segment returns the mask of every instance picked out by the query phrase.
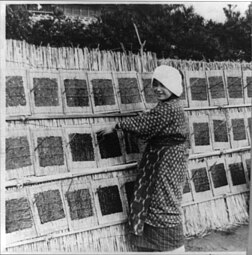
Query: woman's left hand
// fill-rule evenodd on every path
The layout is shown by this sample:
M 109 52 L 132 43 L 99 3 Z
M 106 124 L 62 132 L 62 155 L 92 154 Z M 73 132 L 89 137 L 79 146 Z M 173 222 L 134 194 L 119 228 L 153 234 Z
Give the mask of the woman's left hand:
M 113 132 L 115 128 L 116 123 L 115 125 L 115 123 L 111 124 L 105 124 L 107 125 L 101 128 L 102 129 L 97 130 L 97 133 L 100 133 L 101 135 L 105 135 Z

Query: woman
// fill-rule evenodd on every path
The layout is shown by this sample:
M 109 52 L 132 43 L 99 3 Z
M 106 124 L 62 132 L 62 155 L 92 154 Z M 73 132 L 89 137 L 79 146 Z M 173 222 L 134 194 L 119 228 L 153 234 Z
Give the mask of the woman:
M 129 117 L 113 126 L 109 126 L 102 131 L 106 134 L 113 131 L 114 128 L 119 128 L 126 132 L 130 132 L 135 134 L 142 138 L 147 140 L 147 144 L 141 160 L 138 166 L 139 170 L 134 192 L 134 196 L 130 207 L 129 224 L 132 243 L 136 246 L 138 251 L 184 251 L 184 240 L 182 220 L 182 212 L 181 203 L 188 157 L 185 143 L 188 133 L 188 128 L 185 119 L 183 108 L 180 104 L 179 96 L 182 94 L 182 76 L 178 70 L 170 66 L 162 65 L 155 69 L 152 79 L 152 86 L 158 100 L 158 104 L 154 108 L 140 116 L 133 117 Z

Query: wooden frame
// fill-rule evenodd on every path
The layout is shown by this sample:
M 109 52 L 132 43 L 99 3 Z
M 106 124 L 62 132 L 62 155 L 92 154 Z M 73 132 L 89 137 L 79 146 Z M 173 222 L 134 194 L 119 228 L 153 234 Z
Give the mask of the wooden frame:
M 66 141 L 67 159 L 69 162 L 70 173 L 71 172 L 83 172 L 88 168 L 96 168 L 97 166 L 97 152 L 95 147 L 94 136 L 94 135 L 90 126 L 91 125 L 83 125 L 81 126 L 73 126 L 75 127 L 66 126 L 65 125 L 64 130 Z M 73 161 L 73 158 L 70 145 L 71 141 L 69 135 L 71 134 L 90 134 L 92 141 L 93 150 L 94 154 L 94 160 L 90 161 Z
M 134 161 L 139 161 L 141 159 L 141 155 L 139 143 L 139 139 L 137 138 L 136 137 L 137 141 L 137 144 L 139 151 L 138 153 L 127 153 L 127 149 L 126 145 L 127 141 L 125 140 L 129 138 L 133 135 L 129 133 L 125 133 L 121 130 L 119 130 L 120 132 L 120 137 L 122 137 L 122 140 L 123 150 L 125 153 L 125 157 L 126 163 L 128 163 Z
M 133 175 L 131 175 L 123 177 L 122 176 L 118 177 L 119 184 L 122 195 L 122 197 L 126 200 L 124 201 L 127 213 L 128 214 L 130 210 L 129 205 L 130 201 L 128 201 L 128 199 L 126 189 L 126 183 L 131 182 L 135 182 L 137 177 L 137 175 L 135 174 Z
M 213 145 L 213 149 L 215 150 L 224 149 L 228 149 L 231 147 L 230 143 L 231 143 L 230 139 L 228 120 L 226 115 L 225 110 L 213 110 L 215 111 L 211 111 L 211 113 L 209 117 L 210 121 L 210 127 Z M 226 123 L 227 141 L 216 141 L 215 138 L 215 131 L 223 125 L 225 124 Z M 215 121 L 221 122 L 220 123 L 220 124 L 218 123 L 216 127 Z
M 183 193 L 182 196 L 182 207 L 183 205 L 183 204 L 194 201 L 194 198 L 192 188 L 192 181 L 189 176 L 189 171 L 187 171 L 186 174 L 186 178 L 188 179 L 188 183 L 190 191 L 190 192 L 187 193 Z
M 189 71 L 187 70 L 184 72 L 185 76 L 185 80 L 188 93 L 188 99 L 189 107 L 205 107 L 209 106 L 209 97 L 207 81 L 206 75 L 204 71 Z M 197 99 L 197 100 L 194 98 L 193 93 L 193 84 L 191 84 L 190 79 L 193 79 L 191 78 L 205 79 L 206 90 L 206 94 L 203 98 L 202 100 Z
M 32 212 L 32 205 L 29 197 L 26 188 L 19 188 L 15 190 L 9 190 L 5 191 L 5 195 L 6 199 L 5 201 L 16 199 L 25 198 L 29 204 L 30 206 L 30 212 L 32 215 L 31 219 L 33 224 L 31 228 L 28 228 L 21 230 L 9 233 L 5 233 L 6 239 L 6 243 L 7 245 L 13 243 L 23 240 L 27 239 L 34 238 L 37 236 L 37 232 L 34 220 L 34 216 Z M 6 213 L 6 208 L 5 211 Z
M 189 111 L 185 111 L 185 114 L 186 120 L 188 124 L 189 129 L 188 132 L 189 132 L 188 135 L 187 147 L 187 151 L 189 155 L 193 154 L 193 145 L 194 141 L 193 136 L 193 129 L 191 125 L 192 125 L 191 121 L 190 120 L 190 116 L 193 114 Z
M 94 135 L 95 147 L 97 152 L 98 158 L 98 167 L 103 167 L 110 166 L 114 165 L 121 164 L 125 163 L 125 153 L 123 150 L 121 133 L 119 131 L 115 131 L 117 134 L 121 151 L 121 155 L 119 157 L 119 155 L 115 157 L 102 158 L 102 157 L 99 146 L 97 135 L 96 132 L 104 128 L 104 126 L 112 124 L 111 123 L 110 121 L 109 123 L 105 123 L 95 124 L 92 125 L 92 129 L 94 133 Z
M 116 90 L 114 82 L 112 75 L 112 72 L 104 72 L 99 71 L 95 72 L 87 72 L 87 75 L 90 89 L 92 105 L 93 105 L 93 109 L 94 113 L 100 113 L 115 112 L 119 112 L 119 107 L 116 94 Z M 101 79 L 111 80 L 111 83 L 113 91 L 114 100 L 114 104 L 108 105 L 97 105 L 95 104 L 94 91 L 92 81 L 92 80 L 97 79 L 103 80 Z
M 248 190 L 247 182 L 246 178 L 245 167 L 243 163 L 242 156 L 238 153 L 234 153 L 232 154 L 228 154 L 224 156 L 224 160 L 225 159 L 228 172 L 229 179 L 231 184 L 231 192 L 234 193 L 240 193 Z M 245 183 L 240 184 L 236 185 L 233 184 L 233 182 L 230 167 L 231 164 L 237 164 L 235 163 L 240 163 L 242 166 L 244 171 L 244 175 Z
M 66 210 L 66 214 L 69 224 L 70 230 L 87 230 L 97 225 L 98 225 L 97 213 L 96 211 L 93 194 L 91 184 L 85 177 L 80 177 L 82 178 L 64 180 L 61 182 L 61 186 L 63 195 L 63 201 L 65 205 Z M 90 195 L 91 204 L 93 212 L 93 215 L 91 215 L 81 219 L 71 219 L 69 202 L 68 204 L 66 195 L 68 192 L 72 192 L 77 191 L 83 189 L 88 190 Z
M 42 71 L 44 70 L 37 70 L 35 71 L 33 70 L 29 72 L 30 88 L 30 94 L 32 102 L 32 112 L 33 114 L 42 115 L 62 114 L 63 114 L 62 95 L 62 86 L 60 82 L 59 72 L 55 71 L 49 70 Z M 58 105 L 52 106 L 36 106 L 34 92 L 36 88 L 37 87 L 34 87 L 33 79 L 36 78 L 47 78 L 51 79 L 56 80 L 57 85 L 57 89 Z
M 190 114 L 192 115 L 190 116 L 189 117 L 189 122 L 191 141 L 192 152 L 195 153 L 201 153 L 209 151 L 212 151 L 212 144 L 211 129 L 210 120 L 209 116 L 207 112 L 195 112 Z M 209 133 L 209 144 L 203 145 L 197 145 L 196 142 L 196 137 L 198 137 L 198 134 L 195 132 L 194 127 L 195 126 L 198 124 L 198 125 L 203 124 L 203 123 L 208 125 Z
M 23 106 L 19 105 L 14 107 L 15 106 L 6 106 L 6 115 L 9 116 L 17 116 L 24 115 L 22 116 L 31 115 L 31 111 L 30 98 L 28 95 L 28 90 L 29 88 L 27 76 L 27 72 L 25 69 L 19 68 L 21 69 L 13 68 L 7 68 L 5 72 L 5 76 L 21 76 L 23 81 L 23 85 L 24 93 L 26 104 Z M 5 83 L 5 90 L 7 89 Z M 6 77 L 6 81 L 7 83 L 7 79 Z
M 241 70 L 235 69 L 237 70 L 231 69 L 233 70 L 224 70 L 224 74 L 227 91 L 228 99 L 228 103 L 232 105 L 232 104 L 235 105 L 242 104 L 244 103 L 244 99 L 243 94 L 244 96 L 243 87 L 243 83 Z M 233 91 L 231 88 L 232 86 L 233 85 L 228 83 L 228 78 L 231 77 L 229 78 L 239 77 L 241 82 L 241 86 L 240 90 L 241 96 L 237 98 L 233 97 L 234 94 L 237 94 L 237 91 Z M 231 92 L 232 91 L 234 92 Z
M 188 90 L 186 78 L 186 71 L 182 70 L 180 70 L 183 75 L 182 83 L 183 91 L 180 97 L 180 102 L 181 100 L 182 105 L 184 108 L 188 108 L 189 106 L 188 93 L 189 95 Z
M 193 197 L 195 202 L 202 202 L 209 199 L 212 199 L 213 197 L 212 186 L 211 188 L 210 178 L 206 162 L 204 159 L 204 161 L 196 160 L 189 160 L 188 168 L 189 170 L 189 177 L 192 183 L 192 191 Z M 193 170 L 202 169 L 200 168 L 204 168 L 206 170 L 206 174 L 208 179 L 209 185 L 209 190 L 201 191 L 202 192 L 197 192 L 195 188 L 195 184 L 193 180 L 195 174 Z
M 49 127 L 51 128 L 38 129 L 34 129 L 32 132 L 33 144 L 34 142 L 33 146 L 35 153 L 35 165 L 36 175 L 40 176 L 41 175 L 48 175 L 55 174 L 64 173 L 68 171 L 67 161 L 66 160 L 65 143 L 65 139 L 64 137 L 62 128 L 53 128 Z M 46 166 L 44 167 L 40 166 L 39 156 L 38 149 L 41 144 L 38 144 L 38 143 L 37 139 L 41 137 L 42 139 L 47 137 L 51 137 L 52 136 L 57 137 L 61 137 L 62 139 L 63 160 L 63 165 L 58 165 Z
M 251 173 L 251 152 L 247 151 L 249 152 L 244 152 L 242 155 L 242 159 L 243 165 L 245 172 L 245 174 L 247 185 L 248 190 L 250 187 L 249 188 L 250 183 L 251 175 L 250 177 Z
M 248 255 L 252 253 L 252 245 L 250 241 L 252 238 L 252 181 L 250 181 L 249 184 L 249 216 L 249 224 L 248 241 L 248 245 L 246 255 Z M 251 179 L 252 177 L 252 147 L 251 145 L 250 152 L 250 156 L 249 160 L 250 168 L 250 172 L 247 172 L 250 176 Z M 250 137 L 252 137 L 252 128 L 250 132 Z M 248 169 L 246 170 L 248 171 Z
M 246 128 L 246 120 L 245 116 L 244 111 L 243 109 L 228 109 L 227 114 L 228 121 L 228 125 L 230 130 L 230 136 L 231 144 L 232 148 L 237 148 L 241 147 L 248 146 L 249 142 L 247 135 Z M 234 128 L 240 128 L 237 126 L 242 120 L 244 123 L 244 131 L 245 135 L 244 139 L 237 140 L 237 137 L 234 136 Z M 235 121 L 236 126 L 233 126 L 231 123 Z
M 122 193 L 121 192 L 118 180 L 117 178 L 109 178 L 111 179 L 106 179 L 94 181 L 93 180 L 92 185 L 93 191 L 95 195 L 95 204 L 97 209 L 98 219 L 99 224 L 104 224 L 111 223 L 120 222 L 127 219 L 127 215 L 126 210 L 127 212 L 125 200 Z M 122 212 L 113 213 L 108 215 L 102 215 L 101 208 L 99 201 L 98 194 L 98 189 L 101 188 L 108 187 L 110 186 L 114 186 L 118 187 L 119 195 L 121 202 Z
M 62 88 L 62 93 L 63 103 L 64 113 L 67 114 L 91 114 L 92 112 L 92 106 L 90 90 L 89 86 L 86 72 L 80 70 L 76 71 L 72 71 L 68 70 L 69 71 L 63 70 L 65 71 L 61 70 L 60 73 L 60 77 Z M 88 100 L 88 106 L 69 106 L 67 101 L 67 97 L 65 85 L 64 81 L 67 79 L 69 79 L 73 80 L 77 79 L 78 80 L 82 80 L 86 81 L 87 94 Z
M 206 163 L 208 168 L 210 180 L 212 185 L 213 195 L 216 196 L 227 194 L 230 194 L 231 192 L 231 186 L 230 181 L 228 177 L 228 173 L 226 163 L 224 159 L 225 158 L 215 157 L 213 158 L 207 159 Z M 219 187 L 215 187 L 213 173 L 215 169 L 215 167 L 219 165 L 219 164 L 223 164 L 226 178 L 227 182 L 227 184 Z
M 143 98 L 146 109 L 151 109 L 155 107 L 157 105 L 158 101 L 156 97 L 153 91 L 148 90 L 147 91 L 148 87 L 146 89 L 146 87 L 143 80 L 150 80 L 150 88 L 151 86 L 151 82 L 153 73 L 151 72 L 139 73 L 137 74 L 139 81 L 142 97 Z M 156 100 L 155 101 L 157 102 L 151 102 L 147 95 L 153 96 Z M 150 92 L 150 94 L 147 93 Z
M 54 232 L 66 229 L 70 228 L 69 227 L 67 220 L 66 213 L 66 209 L 63 200 L 63 195 L 61 189 L 60 183 L 59 182 L 55 183 L 56 182 L 52 183 L 42 184 L 28 187 L 29 196 L 31 197 L 32 207 L 34 219 L 36 223 L 36 227 L 39 234 L 40 235 L 45 235 Z M 64 215 L 65 216 L 56 220 L 43 223 L 41 223 L 41 220 L 39 216 L 39 212 L 37 207 L 36 205 L 38 201 L 36 201 L 36 195 L 40 193 L 46 192 L 49 191 L 57 191 L 59 194 L 62 205 Z
M 252 70 L 245 70 L 242 72 L 243 84 L 244 96 L 244 100 L 246 104 L 251 104 L 252 96 L 252 83 L 247 82 L 247 78 L 250 78 L 252 82 Z
M 220 106 L 227 105 L 228 103 L 228 98 L 227 100 L 228 95 L 227 94 L 227 90 L 225 81 L 224 77 L 223 70 L 206 70 L 207 83 L 208 83 L 209 96 L 210 106 Z M 211 90 L 211 84 L 210 79 L 213 77 L 221 77 L 222 82 L 223 86 L 223 95 L 224 97 L 217 96 L 214 90 Z M 217 87 L 216 89 L 218 89 Z
M 246 107 L 244 110 L 245 120 L 244 118 L 245 123 L 246 133 L 248 140 L 249 145 L 251 145 L 252 143 L 252 139 L 250 131 L 250 127 L 252 131 L 252 119 L 251 114 L 252 116 L 252 111 L 251 107 Z
M 142 96 L 140 88 L 139 81 L 137 75 L 137 73 L 132 71 L 133 72 L 113 72 L 112 74 L 114 79 L 116 91 L 117 97 L 118 95 L 119 107 L 121 112 L 128 112 L 141 111 L 145 110 L 145 106 L 144 105 Z M 139 98 L 139 102 L 135 103 L 125 103 L 123 102 L 121 97 L 122 93 L 120 90 L 120 86 L 119 79 L 135 79 L 136 81 L 138 94 Z
M 34 165 L 33 148 L 31 141 L 31 139 L 30 132 L 28 128 L 16 129 L 18 128 L 9 128 L 7 129 L 6 130 L 6 139 L 11 138 L 26 137 L 29 147 L 30 159 L 31 165 L 25 167 L 10 169 L 8 169 L 8 171 L 6 167 L 6 175 L 5 174 L 6 180 L 21 178 L 28 176 L 34 176 L 35 174 Z M 6 148 L 7 150 L 9 149 L 7 148 Z

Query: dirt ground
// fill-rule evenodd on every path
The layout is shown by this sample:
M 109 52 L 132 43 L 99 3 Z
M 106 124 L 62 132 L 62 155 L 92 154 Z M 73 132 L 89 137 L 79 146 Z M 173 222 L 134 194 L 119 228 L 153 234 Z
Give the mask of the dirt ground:
M 226 231 L 214 231 L 207 235 L 203 237 L 199 237 L 186 240 L 186 251 L 241 251 L 246 251 L 248 240 L 249 225 L 242 225 L 237 227 L 230 229 Z

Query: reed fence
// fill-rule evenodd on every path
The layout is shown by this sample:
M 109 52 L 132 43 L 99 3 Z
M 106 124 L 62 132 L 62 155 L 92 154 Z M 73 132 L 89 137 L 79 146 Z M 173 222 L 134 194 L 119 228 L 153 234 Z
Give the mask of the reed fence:
M 65 252 L 132 251 L 125 226 L 133 184 L 136 177 L 137 164 L 145 144 L 141 141 L 120 131 L 114 133 L 102 140 L 97 131 L 103 127 L 126 117 L 136 115 L 153 107 L 156 103 L 150 88 L 151 73 L 160 62 L 180 68 L 184 75 L 184 92 L 181 98 L 190 125 L 189 148 L 189 163 L 186 182 L 183 192 L 184 233 L 188 237 L 205 234 L 212 229 L 225 229 L 235 225 L 248 222 L 248 195 L 250 176 L 252 73 L 249 63 L 210 63 L 175 60 L 157 60 L 154 53 L 146 53 L 142 56 L 136 55 L 75 48 L 64 48 L 36 47 L 23 42 L 8 40 L 7 44 L 6 65 L 6 179 L 6 230 L 7 252 L 29 252 L 52 251 Z
M 30 68 L 77 70 L 102 71 L 127 71 L 148 72 L 152 72 L 158 64 L 166 64 L 182 70 L 187 70 L 196 71 L 237 69 L 246 70 L 252 70 L 252 64 L 249 62 L 239 62 L 225 61 L 219 62 L 217 61 L 213 62 L 188 60 L 172 59 L 157 59 L 156 54 L 151 52 L 144 52 L 143 55 L 130 53 L 126 54 L 121 52 L 105 51 L 106 50 L 100 51 L 99 49 L 77 48 L 66 47 L 58 48 L 31 45 L 23 41 L 7 40 L 6 51 L 6 61 L 7 65 L 12 65 Z

